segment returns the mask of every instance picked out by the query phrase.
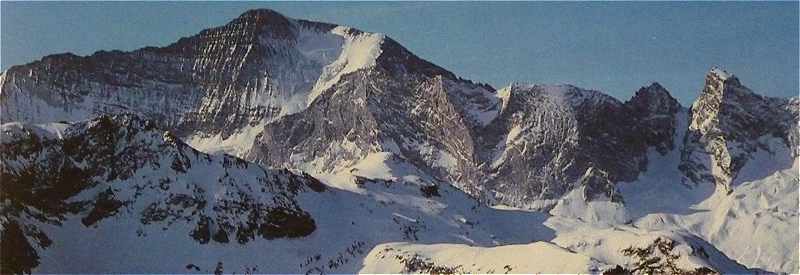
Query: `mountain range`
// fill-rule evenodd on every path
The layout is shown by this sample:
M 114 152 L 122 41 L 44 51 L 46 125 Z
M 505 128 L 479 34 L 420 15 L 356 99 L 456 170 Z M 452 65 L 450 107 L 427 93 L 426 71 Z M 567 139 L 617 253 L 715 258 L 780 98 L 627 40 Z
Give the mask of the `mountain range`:
M 466 79 L 421 58 L 387 36 L 339 25 L 289 18 L 269 9 L 249 10 L 226 25 L 208 29 L 164 47 L 147 47 L 129 52 L 100 51 L 88 56 L 60 54 L 8 69 L 0 75 L 0 131 L 2 216 L 2 273 L 198 272 L 293 273 L 474 273 L 725 273 L 798 272 L 798 193 L 800 99 L 764 97 L 750 90 L 734 75 L 719 68 L 710 69 L 692 106 L 682 106 L 660 83 L 649 83 L 624 102 L 601 92 L 564 84 L 514 84 L 500 89 Z

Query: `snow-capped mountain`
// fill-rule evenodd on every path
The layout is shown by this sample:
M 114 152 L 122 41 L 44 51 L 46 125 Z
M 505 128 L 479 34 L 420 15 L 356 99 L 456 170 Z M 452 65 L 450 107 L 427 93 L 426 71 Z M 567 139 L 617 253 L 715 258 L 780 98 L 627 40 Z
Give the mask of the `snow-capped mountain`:
M 182 137 L 191 137 L 193 142 L 200 144 L 225 142 L 233 147 L 249 145 L 257 131 L 254 127 L 303 109 L 320 91 L 337 82 L 342 75 L 375 63 L 384 35 L 365 33 L 351 28 L 322 23 L 290 19 L 270 10 L 252 10 L 223 26 L 206 30 L 162 48 L 148 47 L 131 52 L 101 51 L 86 57 L 64 54 L 48 56 L 37 62 L 9 69 L 2 77 L 2 122 L 23 121 L 34 123 L 65 120 L 69 121 L 86 119 L 102 113 L 133 112 L 152 118 Z
M 798 172 L 800 99 L 770 98 L 754 93 L 728 72 L 715 68 L 708 73 L 698 99 L 686 109 L 658 82 L 641 88 L 626 102 L 596 91 L 568 85 L 516 84 L 501 89 L 464 79 L 417 56 L 388 36 L 336 25 L 289 18 L 267 9 L 248 11 L 224 26 L 209 29 L 161 48 L 149 47 L 129 52 L 100 52 L 84 57 L 60 53 L 0 74 L 1 167 L 3 272 L 263 272 L 278 273 L 425 272 L 680 273 L 798 271 Z

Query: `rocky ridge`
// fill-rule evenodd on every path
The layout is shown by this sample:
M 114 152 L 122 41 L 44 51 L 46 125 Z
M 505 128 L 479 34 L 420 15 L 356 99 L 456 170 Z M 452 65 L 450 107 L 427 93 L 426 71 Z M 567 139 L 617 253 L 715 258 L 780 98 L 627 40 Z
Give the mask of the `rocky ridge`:
M 10 123 L 2 125 L 0 149 L 2 155 L 0 196 L 3 205 L 0 226 L 3 230 L 3 273 L 30 272 L 38 263 L 37 251 L 32 248 L 46 249 L 51 243 L 63 241 L 49 236 L 39 228 L 49 225 L 59 225 L 71 219 L 78 219 L 85 228 L 95 228 L 124 219 L 139 221 L 133 224 L 141 237 L 181 224 L 188 231 L 182 232 L 200 244 L 237 242 L 244 244 L 257 237 L 269 239 L 306 236 L 316 229 L 314 219 L 298 205 L 294 198 L 299 193 L 312 191 L 321 192 L 326 189 L 319 181 L 307 175 L 297 175 L 285 170 L 267 170 L 232 156 L 212 156 L 193 149 L 168 132 L 158 130 L 153 122 L 130 115 L 112 115 L 72 124 L 37 125 Z

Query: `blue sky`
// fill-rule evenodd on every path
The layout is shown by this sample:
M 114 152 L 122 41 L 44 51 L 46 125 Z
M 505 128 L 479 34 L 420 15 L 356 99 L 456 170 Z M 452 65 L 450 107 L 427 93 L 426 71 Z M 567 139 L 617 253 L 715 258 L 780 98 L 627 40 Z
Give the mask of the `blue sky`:
M 420 3 L 416 2 L 318 2 L 310 3 L 288 2 L 86 2 L 4 2 L 0 4 L 0 65 L 2 69 L 36 60 L 47 54 L 66 52 L 87 55 L 99 50 L 130 50 L 146 46 L 164 46 L 184 36 L 192 35 L 205 28 L 222 25 L 250 8 L 271 8 L 288 16 L 349 25 L 368 31 L 386 33 L 420 56 L 465 78 L 488 83 L 499 88 L 513 82 L 549 83 L 570 83 L 581 87 L 601 90 L 623 100 L 627 99 L 641 86 L 657 80 L 686 106 L 695 98 L 702 87 L 704 75 L 711 66 L 718 65 L 739 76 L 743 83 L 761 94 L 773 96 L 793 96 L 798 94 L 798 42 L 799 2 L 735 2 L 623 3 L 459 2 Z

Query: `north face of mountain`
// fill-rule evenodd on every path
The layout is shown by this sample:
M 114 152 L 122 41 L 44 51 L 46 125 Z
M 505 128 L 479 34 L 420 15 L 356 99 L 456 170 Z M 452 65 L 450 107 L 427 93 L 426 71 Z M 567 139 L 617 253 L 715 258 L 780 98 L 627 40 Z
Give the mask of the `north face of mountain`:
M 194 239 L 198 244 L 236 242 L 244 244 L 257 237 L 269 239 L 306 236 L 316 229 L 314 220 L 294 201 L 294 196 L 301 192 L 326 190 L 320 182 L 306 175 L 299 176 L 285 170 L 266 170 L 231 156 L 212 156 L 194 150 L 170 133 L 157 130 L 153 122 L 130 115 L 114 115 L 72 124 L 53 123 L 44 125 L 9 123 L 2 125 L 2 157 L 0 194 L 3 206 L 0 226 L 3 230 L 2 247 L 3 273 L 29 272 L 40 263 L 36 252 L 46 249 L 53 243 L 62 243 L 65 236 L 49 236 L 43 228 L 78 221 L 87 229 L 113 225 L 124 221 L 128 226 L 135 227 L 140 237 L 166 230 L 178 230 L 188 240 Z M 138 236 L 118 236 L 122 238 L 134 238 Z
M 251 10 L 223 26 L 209 29 L 162 48 L 148 47 L 131 52 L 101 51 L 86 57 L 64 54 L 48 56 L 39 61 L 11 68 L 0 77 L 1 122 L 20 121 L 34 123 L 83 120 L 104 113 L 135 112 L 157 121 L 161 127 L 173 130 L 180 137 L 194 136 L 197 141 L 229 139 L 233 135 L 233 142 L 245 143 L 241 139 L 252 141 L 251 128 L 305 108 L 320 91 L 337 82 L 342 75 L 363 67 L 373 66 L 380 51 L 384 36 L 335 25 L 287 18 L 271 10 Z

